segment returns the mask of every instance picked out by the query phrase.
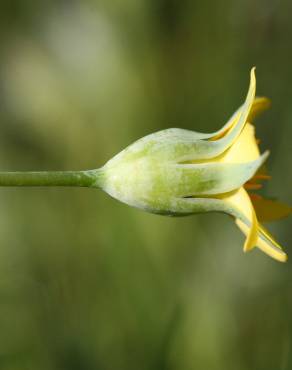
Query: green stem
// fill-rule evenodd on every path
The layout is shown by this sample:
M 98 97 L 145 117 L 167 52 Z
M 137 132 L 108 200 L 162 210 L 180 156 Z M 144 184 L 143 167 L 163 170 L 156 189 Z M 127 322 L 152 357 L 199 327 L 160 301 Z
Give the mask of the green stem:
M 79 171 L 57 171 L 25 172 L 0 172 L 0 186 L 60 186 L 83 187 L 99 187 L 102 176 L 102 170 L 98 169 L 97 170 Z

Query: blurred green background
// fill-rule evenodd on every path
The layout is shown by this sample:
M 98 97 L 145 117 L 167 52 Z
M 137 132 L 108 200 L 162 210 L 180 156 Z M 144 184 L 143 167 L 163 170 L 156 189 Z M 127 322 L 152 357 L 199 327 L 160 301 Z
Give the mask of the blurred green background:
M 98 190 L 89 189 L 1 188 L 0 196 L 0 369 L 11 370 L 235 370 L 292 370 L 292 266 L 275 262 L 256 250 L 245 256 L 242 251 L 243 236 L 228 216 L 211 214 L 176 219 L 147 214 L 117 202 Z M 170 127 L 179 127 L 208 132 L 220 128 L 238 106 L 242 103 L 247 91 L 250 67 L 257 65 L 258 94 L 272 97 L 273 108 L 257 121 L 257 135 L 262 141 L 262 148 L 272 148 L 269 167 L 272 178 L 263 193 L 291 203 L 292 66 L 292 3 L 287 0 L 196 1 L 192 0 L 86 0 L 79 1 L 25 0 L 0 0 L 0 170 L 64 170 L 97 168 L 130 143 L 149 133 Z M 290 219 L 269 226 L 292 257 L 292 224 Z

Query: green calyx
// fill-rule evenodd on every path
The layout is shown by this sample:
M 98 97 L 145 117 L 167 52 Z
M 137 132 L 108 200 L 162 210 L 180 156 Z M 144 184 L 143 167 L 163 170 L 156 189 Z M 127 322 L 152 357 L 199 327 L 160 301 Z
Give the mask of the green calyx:
M 101 169 L 103 175 L 95 184 L 115 198 L 130 205 L 153 213 L 170 214 L 184 213 L 181 204 L 180 199 L 192 197 L 210 197 L 235 190 L 240 187 L 252 177 L 267 157 L 267 152 L 254 161 L 243 163 L 221 163 L 213 159 L 206 161 L 197 161 L 198 158 L 203 159 L 207 146 L 211 147 L 215 142 L 203 140 L 196 132 L 178 129 L 168 129 L 147 136 L 135 142 L 113 158 Z M 185 213 L 189 215 L 190 209 L 186 206 Z M 222 146 L 219 155 L 225 150 L 226 146 Z

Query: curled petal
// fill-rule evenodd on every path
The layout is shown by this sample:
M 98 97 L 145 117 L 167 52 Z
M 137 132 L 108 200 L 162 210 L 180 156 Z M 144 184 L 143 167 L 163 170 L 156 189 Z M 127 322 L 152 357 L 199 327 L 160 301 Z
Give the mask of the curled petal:
M 250 84 L 247 96 L 245 102 L 242 107 L 240 111 L 240 116 L 237 122 L 234 123 L 228 131 L 226 135 L 219 139 L 215 141 L 217 143 L 226 145 L 225 149 L 230 146 L 234 142 L 241 132 L 247 120 L 252 108 L 253 103 L 255 98 L 256 84 L 255 71 L 254 67 L 251 71 L 250 80 Z
M 215 132 L 211 133 L 197 133 L 199 138 L 202 139 L 218 140 L 219 139 L 226 135 L 229 130 L 237 123 L 241 115 L 244 105 L 236 110 L 226 124 L 222 128 Z M 270 107 L 271 103 L 270 99 L 263 97 L 255 97 L 252 104 L 248 117 L 246 121 L 253 122 L 256 117 L 264 111 Z
M 244 247 L 244 251 L 248 251 L 256 246 L 260 249 L 265 253 L 278 260 L 284 262 L 287 260 L 287 255 L 282 250 L 280 246 L 266 230 L 258 223 L 256 214 L 250 199 L 246 191 L 242 189 L 240 189 L 235 196 L 233 196 L 226 201 L 228 201 L 234 204 L 234 206 L 241 209 L 242 213 L 245 217 L 236 218 L 236 223 L 239 227 L 244 233 L 247 237 Z
M 197 198 L 176 198 L 170 205 L 171 210 L 168 214 L 178 215 L 209 212 L 221 212 L 234 216 L 236 223 L 246 236 L 246 240 L 244 246 L 244 251 L 247 251 L 256 246 L 265 253 L 277 260 L 284 262 L 287 260 L 287 256 L 280 246 L 264 228 L 258 223 L 256 215 L 248 195 L 242 187 L 236 191 L 220 196 L 220 198 L 203 197 Z
M 276 260 L 282 262 L 286 262 L 288 257 L 286 253 L 282 250 L 281 246 L 273 239 L 261 225 L 259 225 L 258 231 L 258 235 L 256 243 L 256 246 L 265 253 Z M 238 219 L 237 218 L 236 223 L 244 234 L 247 235 L 249 232 L 249 228 L 245 223 Z
M 121 152 L 108 162 L 106 166 L 111 166 L 123 161 L 130 161 L 137 160 L 144 157 L 152 158 L 161 162 L 174 162 L 178 163 L 196 161 L 205 161 L 219 156 L 232 146 L 241 133 L 245 126 L 253 105 L 255 94 L 256 83 L 254 67 L 251 72 L 250 84 L 246 100 L 242 107 L 234 116 L 225 128 L 230 126 L 225 135 L 217 139 L 216 134 L 203 134 L 193 131 L 175 128 L 160 131 L 149 135 L 137 141 Z
M 246 237 L 245 243 L 243 249 L 246 252 L 254 248 L 257 240 L 258 228 L 258 223 L 256 215 L 250 199 L 246 191 L 242 187 L 235 192 L 234 192 L 229 195 L 223 195 L 222 199 L 231 207 L 237 210 L 239 216 L 235 218 L 238 219 L 245 224 L 248 225 L 248 232 L 246 233 L 247 239 Z
M 250 84 L 247 96 L 245 102 L 240 110 L 234 114 L 229 123 L 223 127 L 223 129 L 212 135 L 207 137 L 207 140 L 200 140 L 193 143 L 189 143 L 190 147 L 188 151 L 180 159 L 180 161 L 189 161 L 206 160 L 220 156 L 234 143 L 241 133 L 244 128 L 251 110 L 255 97 L 256 83 L 255 70 L 254 67 L 251 71 L 250 80 Z
M 233 216 L 236 220 L 240 220 L 245 225 L 247 225 L 246 240 L 244 246 L 244 251 L 246 252 L 255 247 L 258 239 L 258 224 L 256 216 L 250 200 L 246 191 L 242 188 L 237 190 L 220 196 L 215 197 L 185 198 L 177 198 L 172 201 L 169 206 L 169 214 L 175 215 L 179 215 L 195 213 L 214 212 L 222 212 Z

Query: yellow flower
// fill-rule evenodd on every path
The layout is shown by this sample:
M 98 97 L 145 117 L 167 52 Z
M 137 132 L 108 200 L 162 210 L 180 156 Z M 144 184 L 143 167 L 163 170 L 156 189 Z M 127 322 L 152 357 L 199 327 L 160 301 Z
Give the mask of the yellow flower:
M 235 218 L 236 223 L 247 237 L 244 246 L 244 251 L 247 252 L 256 246 L 264 252 L 279 261 L 284 262 L 287 260 L 287 255 L 282 250 L 280 246 L 257 220 L 270 221 L 284 217 L 291 213 L 291 208 L 281 203 L 263 198 L 255 194 L 248 194 L 247 190 L 256 190 L 261 187 L 258 180 L 270 178 L 269 176 L 258 171 L 244 186 L 230 193 L 221 195 L 218 197 L 233 207 L 238 209 L 246 218 L 245 222 L 239 218 Z M 216 159 L 219 163 L 242 163 L 254 160 L 260 157 L 260 153 L 257 141 L 255 137 L 255 129 L 251 122 L 253 117 L 260 111 L 269 107 L 269 100 L 266 98 L 255 98 L 256 82 L 254 70 L 252 68 L 250 86 L 245 105 L 240 109 L 240 113 L 236 113 L 234 117 L 215 138 L 211 138 L 211 140 L 217 140 L 224 136 L 229 134 L 236 127 L 240 114 L 244 114 L 243 110 L 248 118 L 241 133 L 228 150 Z M 257 209 L 260 213 L 257 215 Z
M 269 106 L 269 99 L 255 97 L 256 83 L 254 67 L 251 71 L 249 90 L 245 102 L 233 115 L 224 127 L 211 135 L 182 129 L 168 129 L 147 136 L 135 142 L 108 162 L 103 168 L 98 170 L 96 186 L 102 188 L 112 196 L 128 204 L 150 212 L 166 215 L 178 216 L 206 212 L 223 212 L 232 216 L 236 223 L 246 236 L 244 251 L 248 251 L 256 246 L 269 255 L 279 261 L 286 262 L 287 256 L 276 242 L 260 224 L 259 221 L 268 221 L 286 216 L 291 212 L 291 208 L 283 204 L 262 198 L 254 194 L 248 194 L 247 190 L 255 190 L 261 186 L 259 180 L 269 179 L 263 168 L 263 164 L 269 153 L 260 154 L 254 127 L 251 123 L 254 117 Z

